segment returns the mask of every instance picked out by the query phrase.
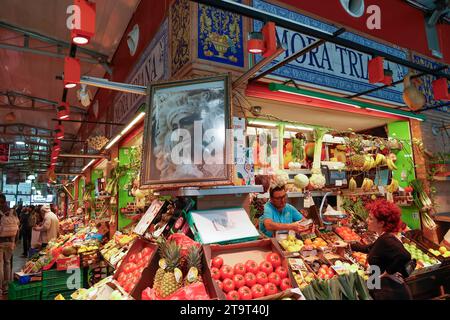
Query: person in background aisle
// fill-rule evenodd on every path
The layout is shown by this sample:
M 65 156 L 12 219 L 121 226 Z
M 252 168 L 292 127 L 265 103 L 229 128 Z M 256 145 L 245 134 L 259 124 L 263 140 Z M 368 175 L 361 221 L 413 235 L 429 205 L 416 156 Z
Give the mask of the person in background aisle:
M 384 199 L 379 199 L 367 204 L 366 208 L 369 213 L 368 222 L 368 229 L 380 235 L 375 242 L 369 245 L 363 245 L 359 243 L 351 243 L 352 250 L 368 253 L 367 260 L 370 266 L 379 267 L 381 276 L 380 283 L 380 287 L 369 291 L 375 300 L 411 300 L 412 296 L 407 284 L 404 280 L 414 269 L 415 265 L 415 261 L 411 259 L 411 255 L 404 247 L 397 234 L 405 226 L 401 219 L 401 210 L 394 204 Z
M 4 194 L 0 194 L 0 295 L 7 293 L 8 287 L 8 283 L 12 280 L 11 273 L 12 268 L 11 264 L 13 252 L 15 247 L 15 238 L 18 233 L 19 229 L 19 221 L 13 212 L 14 211 L 9 209 L 6 203 L 6 198 Z
M 33 230 L 40 231 L 40 235 L 39 240 L 42 244 L 42 248 L 46 247 L 49 241 L 57 238 L 59 233 L 59 222 L 58 218 L 50 209 L 49 205 L 43 205 L 40 212 L 41 216 L 43 220 L 42 225 L 33 227 Z
M 304 219 L 301 213 L 293 206 L 287 203 L 287 193 L 285 187 L 275 187 L 270 189 L 270 201 L 265 204 L 264 209 L 264 213 L 259 220 L 259 228 L 264 234 L 270 237 L 275 236 L 274 232 L 279 231 L 286 231 L 291 230 L 300 233 L 310 229 L 309 227 L 303 227 L 299 222 Z
M 32 229 L 34 225 L 33 222 L 34 219 L 31 207 L 27 207 L 22 209 L 22 213 L 20 216 L 21 233 L 22 237 L 23 251 L 22 256 L 26 258 L 28 254 L 31 244 Z

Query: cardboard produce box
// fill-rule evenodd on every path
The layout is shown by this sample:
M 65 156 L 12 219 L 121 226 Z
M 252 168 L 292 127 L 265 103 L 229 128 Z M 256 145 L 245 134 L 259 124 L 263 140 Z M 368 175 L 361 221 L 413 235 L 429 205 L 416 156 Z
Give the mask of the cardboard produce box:
M 140 252 L 145 248 L 150 248 L 152 251 L 150 258 L 147 264 L 147 268 L 151 264 L 158 249 L 158 247 L 156 244 L 146 241 L 142 239 L 137 239 L 130 248 L 127 254 L 122 261 L 114 274 L 113 279 L 116 281 L 118 281 L 120 275 L 124 270 L 125 267 L 130 260 L 130 256 L 131 256 Z M 130 295 L 132 295 L 138 285 L 142 280 L 144 274 L 145 268 L 144 268 L 135 287 L 130 290 Z
M 142 292 L 148 287 L 152 288 L 155 275 L 159 267 L 159 262 L 160 258 L 159 251 L 157 251 L 153 257 L 149 266 L 143 270 L 142 276 L 140 280 L 134 289 L 131 293 L 131 296 L 136 300 L 142 300 Z M 202 256 L 203 271 L 201 275 L 207 292 L 211 300 L 218 300 L 217 291 L 208 266 L 208 262 L 204 251 L 203 249 Z M 182 275 L 185 276 L 185 274 Z
M 223 260 L 223 264 L 233 266 L 238 263 L 244 263 L 248 260 L 254 260 L 258 265 L 265 260 L 267 255 L 272 252 L 278 253 L 282 261 L 282 266 L 287 269 L 289 279 L 293 288 L 297 288 L 298 287 L 291 271 L 287 264 L 287 260 L 283 257 L 283 253 L 276 239 L 272 238 L 265 239 L 242 243 L 226 245 L 219 245 L 215 244 L 209 245 L 204 245 L 204 250 L 207 260 L 207 264 L 210 274 L 211 272 L 211 260 L 220 256 Z M 226 295 L 219 287 L 214 280 L 214 286 L 219 300 L 226 300 Z M 275 295 L 266 296 L 267 300 L 274 299 L 279 293 Z

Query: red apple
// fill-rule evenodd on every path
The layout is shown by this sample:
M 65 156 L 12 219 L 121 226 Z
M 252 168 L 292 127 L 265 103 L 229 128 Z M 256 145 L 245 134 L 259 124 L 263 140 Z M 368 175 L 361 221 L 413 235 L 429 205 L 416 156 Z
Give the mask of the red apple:
M 226 278 L 232 279 L 234 272 L 232 267 L 228 265 L 223 265 L 220 269 L 221 278 L 224 279 L 228 279 Z
M 257 273 L 256 278 L 258 284 L 264 285 L 268 282 L 268 278 L 266 273 L 261 271 Z
M 264 261 L 260 263 L 259 267 L 260 271 L 267 273 L 265 274 L 267 275 L 273 272 L 273 269 L 272 264 L 266 261 Z
M 280 266 L 276 268 L 275 272 L 279 275 L 281 279 L 287 278 L 287 273 L 288 275 L 287 269 L 284 267 Z
M 272 283 L 266 283 L 264 286 L 266 296 L 271 295 L 278 293 L 278 290 L 276 285 Z
M 240 298 L 240 296 L 238 292 L 234 290 L 233 289 L 232 291 L 228 292 L 227 296 L 226 294 L 227 300 L 239 300 Z
M 239 294 L 240 300 L 251 300 L 252 298 L 252 293 L 250 288 L 246 286 L 242 286 L 244 287 L 239 288 L 238 292 Z
M 270 283 L 272 283 L 277 286 L 279 286 L 281 282 L 281 278 L 280 277 L 277 273 L 273 272 L 269 274 L 268 278 Z
M 246 271 L 245 265 L 243 263 L 239 263 L 234 266 L 234 274 L 236 274 L 245 275 Z
M 292 287 L 290 279 L 286 278 L 283 278 L 281 282 L 280 287 L 282 291 L 286 290 Z
M 212 266 L 220 269 L 222 267 L 223 263 L 223 259 L 219 257 L 217 257 L 212 260 Z
M 213 279 L 218 280 L 221 278 L 221 273 L 219 269 L 215 267 L 212 267 L 211 270 L 211 274 Z
M 250 287 L 254 286 L 257 282 L 256 277 L 253 273 L 247 272 L 244 277 L 245 279 L 246 286 Z
M 270 253 L 270 254 L 266 256 L 266 261 L 270 263 L 273 267 L 275 269 L 280 266 L 281 266 L 281 259 L 279 254 L 275 253 Z
M 249 260 L 245 263 L 246 271 L 248 272 L 252 272 L 250 273 L 256 274 L 259 270 L 259 268 L 257 264 L 254 260 Z
M 228 278 L 227 278 L 222 282 L 223 286 L 223 291 L 227 293 L 234 290 L 235 289 L 235 285 L 233 280 Z
M 223 290 L 223 285 L 222 281 L 218 280 L 215 280 L 220 289 Z
M 244 276 L 240 274 L 238 274 L 233 276 L 233 280 L 235 284 L 235 287 L 238 289 L 244 286 L 245 286 L 246 282 Z
M 255 285 L 251 287 L 252 296 L 254 299 L 258 298 L 266 296 L 265 295 L 265 290 L 263 286 L 259 284 L 255 284 Z

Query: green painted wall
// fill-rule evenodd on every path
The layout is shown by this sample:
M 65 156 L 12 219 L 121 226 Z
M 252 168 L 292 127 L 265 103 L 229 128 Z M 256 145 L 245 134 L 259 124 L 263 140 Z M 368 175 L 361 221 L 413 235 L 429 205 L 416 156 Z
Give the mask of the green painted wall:
M 85 184 L 85 178 L 83 177 L 78 180 L 78 205 L 82 205 L 83 201 L 83 196 Z
M 95 185 L 96 180 L 103 177 L 103 170 L 92 170 L 91 175 L 91 182 Z M 95 189 L 94 189 L 91 194 L 93 199 L 95 199 Z
M 118 211 L 119 209 L 118 218 L 118 230 L 122 230 L 124 228 L 129 224 L 130 224 L 131 220 L 126 218 L 120 211 L 122 208 L 126 207 L 128 202 L 134 202 L 134 197 L 129 196 L 128 191 L 128 187 L 131 182 L 132 184 L 132 177 L 127 174 L 120 178 L 118 187 L 119 191 L 118 196 L 118 205 L 119 203 Z M 119 148 L 119 166 L 125 166 L 129 165 L 130 161 L 130 157 L 129 152 L 130 148 Z
M 388 134 L 390 138 L 396 138 L 407 141 L 403 143 L 403 150 L 396 153 L 397 158 L 396 165 L 398 170 L 393 171 L 393 176 L 399 183 L 401 187 L 405 187 L 409 185 L 409 182 L 415 179 L 415 171 L 413 161 L 413 153 L 411 141 L 410 127 L 408 121 L 397 121 L 388 124 Z M 420 229 L 420 221 L 418 213 L 420 211 L 414 206 L 409 207 L 402 207 L 402 220 L 412 229 Z M 402 171 L 405 171 L 406 175 L 406 179 L 402 180 Z

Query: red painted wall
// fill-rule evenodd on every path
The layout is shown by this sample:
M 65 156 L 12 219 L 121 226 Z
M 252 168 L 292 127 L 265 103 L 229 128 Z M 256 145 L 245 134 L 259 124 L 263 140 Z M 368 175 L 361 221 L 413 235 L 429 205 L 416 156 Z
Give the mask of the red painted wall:
M 139 4 L 123 36 L 112 60 L 113 74 L 112 78 L 107 74 L 103 77 L 113 81 L 120 82 L 124 82 L 136 63 L 138 62 L 142 53 L 153 38 L 167 15 L 172 0 L 142 0 Z M 107 113 L 112 106 L 113 100 L 117 92 L 111 90 L 99 89 L 94 99 L 99 101 L 99 114 Z M 140 33 L 140 37 L 138 47 L 134 56 L 131 56 L 126 42 L 126 36 L 132 29 L 136 23 L 139 25 Z M 91 125 L 83 125 L 80 129 L 79 133 L 84 139 L 88 136 L 90 131 L 95 128 L 95 124 Z M 95 120 L 93 113 L 89 112 L 89 120 Z
M 351 17 L 341 5 L 339 0 L 304 1 L 294 0 L 280 0 L 278 1 L 269 1 L 275 3 L 289 5 L 290 9 L 297 8 L 305 12 L 355 30 L 397 45 L 420 53 L 432 57 L 428 48 L 425 30 L 423 14 L 420 10 L 413 7 L 403 1 L 397 0 L 365 0 L 365 7 L 372 5 L 378 5 L 381 10 L 381 30 L 371 30 L 367 28 L 366 23 L 369 14 L 366 14 L 359 18 Z M 441 42 L 441 48 L 444 54 L 444 61 L 450 64 L 450 27 L 441 25 L 439 29 L 440 33 Z

